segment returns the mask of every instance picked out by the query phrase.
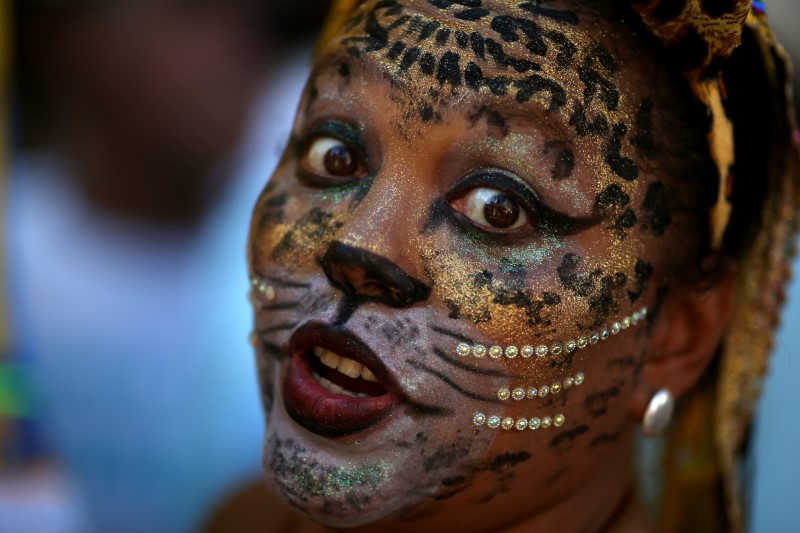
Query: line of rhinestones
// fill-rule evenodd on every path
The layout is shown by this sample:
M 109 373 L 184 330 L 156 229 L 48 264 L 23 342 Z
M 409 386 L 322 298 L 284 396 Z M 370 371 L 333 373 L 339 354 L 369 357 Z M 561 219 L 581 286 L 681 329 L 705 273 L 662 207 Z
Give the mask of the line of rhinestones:
M 512 345 L 504 348 L 498 345 L 487 347 L 481 344 L 472 345 L 462 342 L 456 348 L 456 353 L 460 356 L 482 358 L 487 356 L 493 359 L 499 359 L 503 357 L 513 359 L 519 356 L 526 359 L 530 358 L 535 355 L 542 358 L 550 354 L 556 356 L 566 353 L 570 353 L 605 340 L 611 336 L 638 324 L 647 316 L 648 311 L 647 307 L 643 307 L 638 311 L 634 312 L 630 316 L 626 316 L 621 320 L 588 335 L 583 335 L 574 340 L 563 342 L 557 341 L 549 345 L 542 344 L 535 347 L 528 345 L 519 347 Z
M 275 299 L 275 291 L 274 287 L 265 283 L 261 280 L 255 277 L 250 280 L 254 291 L 267 301 L 271 301 Z
M 502 401 L 512 399 L 517 401 L 525 399 L 543 398 L 550 394 L 557 394 L 562 390 L 567 390 L 575 386 L 579 386 L 583 384 L 585 380 L 585 376 L 583 372 L 578 372 L 573 376 L 569 376 L 560 381 L 556 381 L 549 385 L 542 385 L 538 387 L 516 387 L 512 389 L 508 388 L 500 388 L 497 393 L 497 398 Z
M 486 426 L 491 429 L 498 429 L 508 430 L 515 429 L 519 431 L 555 428 L 561 427 L 565 423 L 566 419 L 563 414 L 557 414 L 553 416 L 526 418 L 501 417 L 496 415 L 487 415 L 481 412 L 475 412 L 472 417 L 472 423 L 477 428 Z

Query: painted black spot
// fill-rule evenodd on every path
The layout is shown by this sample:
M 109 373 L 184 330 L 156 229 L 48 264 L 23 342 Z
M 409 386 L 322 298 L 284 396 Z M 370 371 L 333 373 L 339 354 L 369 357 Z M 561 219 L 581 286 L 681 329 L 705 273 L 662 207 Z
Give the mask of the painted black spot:
M 622 148 L 622 138 L 626 135 L 628 130 L 626 125 L 620 122 L 614 125 L 611 138 L 607 146 L 607 153 L 605 159 L 608 164 L 614 173 L 627 181 L 632 181 L 638 178 L 639 172 L 638 168 L 632 159 L 624 156 L 620 153 Z
M 669 205 L 670 203 L 666 187 L 661 181 L 649 184 L 642 207 L 644 213 L 643 217 L 642 228 L 652 233 L 657 236 L 663 235 L 671 222 L 671 217 Z
M 517 33 L 517 25 L 516 20 L 512 17 L 504 15 L 499 15 L 494 17 L 491 23 L 491 28 L 500 35 L 501 39 L 506 42 L 515 42 L 519 40 L 519 36 Z
M 562 68 L 568 67 L 571 63 L 578 50 L 577 46 L 570 41 L 566 36 L 558 32 L 549 30 L 542 33 L 546 38 L 554 43 L 559 50 L 556 56 L 556 64 Z
M 460 57 L 457 53 L 448 50 L 442 57 L 439 63 L 436 77 L 440 84 L 450 83 L 455 87 L 460 86 L 462 82 L 461 80 Z
M 597 113 L 595 119 L 590 121 L 585 108 L 581 103 L 575 101 L 573 112 L 569 120 L 569 125 L 575 128 L 576 132 L 581 136 L 590 135 L 603 135 L 608 131 L 609 127 L 608 121 L 603 114 Z
M 551 440 L 550 445 L 551 448 L 558 448 L 564 451 L 568 450 L 573 446 L 576 439 L 588 432 L 589 428 L 586 424 L 581 424 L 579 425 L 564 431 L 558 434 Z
M 475 91 L 479 90 L 483 84 L 484 78 L 482 71 L 479 66 L 472 62 L 470 62 L 464 72 L 464 81 L 467 86 Z
M 433 107 L 428 103 L 424 103 L 420 105 L 420 118 L 425 122 L 431 122 L 434 118 L 435 115 Z
M 501 138 L 506 137 L 510 131 L 508 124 L 500 113 L 485 106 L 481 106 L 468 117 L 470 124 L 474 127 L 480 119 L 485 117 L 488 125 L 490 134 L 494 132 L 497 132 Z
M 587 395 L 584 401 L 584 409 L 594 418 L 599 417 L 606 413 L 609 407 L 609 402 L 621 394 L 621 389 L 619 385 L 614 385 L 604 390 Z
M 572 25 L 577 25 L 579 22 L 579 18 L 575 13 L 570 11 L 547 8 L 542 7 L 542 4 L 549 0 L 533 0 L 529 2 L 522 3 L 519 7 L 533 14 Z
M 400 72 L 404 72 L 408 70 L 419 58 L 421 54 L 421 50 L 415 46 L 414 48 L 408 49 L 404 54 L 399 66 Z
M 617 109 L 619 104 L 619 92 L 616 85 L 597 69 L 601 66 L 607 75 L 613 73 L 616 67 L 612 57 L 604 48 L 598 47 L 584 61 L 584 65 L 577 69 L 580 78 L 584 85 L 583 104 L 588 107 L 598 95 L 608 111 L 613 111 Z
M 502 472 L 515 467 L 517 465 L 527 461 L 531 458 L 531 454 L 524 451 L 518 452 L 509 452 L 496 456 L 492 461 L 489 467 L 490 470 L 497 473 Z
M 287 253 L 306 248 L 308 242 L 320 242 L 328 238 L 338 229 L 342 226 L 341 222 L 335 220 L 332 214 L 315 207 L 293 225 L 275 247 L 272 253 L 273 259 L 280 262 Z
M 449 467 L 468 454 L 470 450 L 469 446 L 460 447 L 455 443 L 446 447 L 441 447 L 432 455 L 423 459 L 423 466 L 426 473 Z
M 588 326 L 592 328 L 600 327 L 613 314 L 619 312 L 620 308 L 618 301 L 618 294 L 624 287 L 627 282 L 627 277 L 625 273 L 621 272 L 617 272 L 612 275 L 605 275 L 600 278 L 600 282 L 595 293 L 588 299 L 589 307 L 594 316 L 594 321 Z
M 472 32 L 470 35 L 470 43 L 472 50 L 476 57 L 485 60 L 485 45 L 483 37 L 477 32 Z
M 525 45 L 529 52 L 535 55 L 544 57 L 547 53 L 548 47 L 544 41 L 541 29 L 539 27 L 536 23 L 527 19 L 519 18 L 515 20 L 515 27 L 521 30 L 526 37 Z
M 653 132 L 652 116 L 653 108 L 653 101 L 648 98 L 641 103 L 636 114 L 633 134 L 630 141 L 632 145 L 639 149 L 644 156 L 651 159 L 655 156 L 655 142 Z
M 420 60 L 420 69 L 423 74 L 433 75 L 436 67 L 436 59 L 430 52 L 424 52 Z
M 605 433 L 601 434 L 590 441 L 589 446 L 590 448 L 605 444 L 609 444 L 617 441 L 620 435 L 617 431 L 614 433 Z
M 618 184 L 611 184 L 604 189 L 597 197 L 595 202 L 594 211 L 596 215 L 605 216 L 611 210 L 622 208 L 629 204 L 631 198 L 622 189 Z
M 402 41 L 398 41 L 393 44 L 387 53 L 387 57 L 391 60 L 396 60 L 404 50 L 407 46 Z
M 462 475 L 463 476 L 457 476 L 449 477 L 442 479 L 441 484 L 447 487 L 451 487 L 456 485 L 460 485 L 470 480 L 470 478 Z
M 373 52 L 381 50 L 388 46 L 389 36 L 388 29 L 382 26 L 378 21 L 375 14 L 375 9 L 368 13 L 365 25 L 365 31 L 367 35 L 364 37 L 352 37 L 346 38 L 341 42 L 345 45 L 352 43 L 360 43 L 363 47 L 351 46 L 347 48 L 348 53 L 357 57 L 364 53 Z
M 454 15 L 455 18 L 464 20 L 469 21 L 477 21 L 489 15 L 490 11 L 484 8 L 479 8 L 471 8 L 457 12 Z
M 498 67 L 504 68 L 509 66 L 509 62 L 502 45 L 496 41 L 490 38 L 485 39 L 486 50 L 495 62 Z
M 496 111 L 489 111 L 487 115 L 487 123 L 490 129 L 499 130 L 503 138 L 509 134 L 509 128 L 506 122 L 500 113 Z
M 419 36 L 417 40 L 418 43 L 426 40 L 439 28 L 441 24 L 437 21 L 429 21 L 423 25 Z
M 514 83 L 518 90 L 516 99 L 520 104 L 528 101 L 535 96 L 542 92 L 550 94 L 550 100 L 548 110 L 553 111 L 560 109 L 566 105 L 567 99 L 564 89 L 556 82 L 537 74 L 534 74 L 525 79 L 517 81 Z
M 284 192 L 273 195 L 262 201 L 258 208 L 258 229 L 263 230 L 272 229 L 273 226 L 282 222 L 284 218 L 284 208 L 289 198 L 289 194 Z
M 653 273 L 653 265 L 638 258 L 635 267 L 635 285 L 633 290 L 628 291 L 628 295 L 631 303 L 635 303 L 641 296 L 646 288 L 647 282 L 651 277 Z
M 637 218 L 635 212 L 629 208 L 614 221 L 614 228 L 618 237 L 622 239 L 626 238 L 627 234 L 626 230 L 635 226 L 637 222 Z
M 438 46 L 445 46 L 451 34 L 451 30 L 446 28 L 439 30 L 436 35 L 435 41 Z
M 587 296 L 595 290 L 595 285 L 597 281 L 602 275 L 603 271 L 599 268 L 587 275 L 579 275 L 577 271 L 580 260 L 579 256 L 573 253 L 569 253 L 564 256 L 561 264 L 557 270 L 561 284 L 567 290 L 583 297 Z
M 555 151 L 555 160 L 551 175 L 553 180 L 560 181 L 570 177 L 573 172 L 575 164 L 575 159 L 572 150 L 564 146 L 561 142 L 553 141 L 545 144 L 544 154 L 548 154 Z
M 457 30 L 455 34 L 456 44 L 462 49 L 466 49 L 469 43 L 469 37 L 466 32 L 461 30 Z
M 473 276 L 473 287 L 487 289 L 492 295 L 492 303 L 504 306 L 513 306 L 524 310 L 526 317 L 526 324 L 533 329 L 552 326 L 552 318 L 547 309 L 561 304 L 561 297 L 557 294 L 544 291 L 540 297 L 533 297 L 525 287 L 525 271 L 515 272 L 506 283 L 495 278 L 492 272 L 485 270 Z
M 341 62 L 339 66 L 339 70 L 338 71 L 339 75 L 347 79 L 351 78 L 350 77 L 350 67 L 349 63 L 345 62 Z

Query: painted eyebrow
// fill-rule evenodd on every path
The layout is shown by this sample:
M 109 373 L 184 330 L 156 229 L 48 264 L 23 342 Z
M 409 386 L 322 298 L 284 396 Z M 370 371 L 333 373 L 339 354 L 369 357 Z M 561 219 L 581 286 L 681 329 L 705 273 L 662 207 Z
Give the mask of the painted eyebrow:
M 518 103 L 512 95 L 498 96 L 488 93 L 480 93 L 476 99 L 460 100 L 455 103 L 453 110 L 458 113 L 464 113 L 469 117 L 481 115 L 481 119 L 489 113 L 498 113 L 506 123 L 511 131 L 515 130 L 522 131 L 531 129 L 544 130 L 549 134 L 552 140 L 558 140 L 568 142 L 575 137 L 574 131 L 568 126 L 568 118 L 561 112 L 549 110 L 546 106 L 535 100 L 531 100 L 525 103 Z
M 370 54 L 353 55 L 338 46 L 335 49 L 327 51 L 314 61 L 308 80 L 315 80 L 326 74 L 333 74 L 340 76 L 339 72 L 342 65 L 347 65 L 349 72 L 348 76 L 352 77 L 356 71 L 359 76 L 365 77 L 369 81 L 374 81 L 378 82 L 385 81 L 387 76 L 394 77 L 393 73 L 389 71 L 377 61 L 373 60 Z

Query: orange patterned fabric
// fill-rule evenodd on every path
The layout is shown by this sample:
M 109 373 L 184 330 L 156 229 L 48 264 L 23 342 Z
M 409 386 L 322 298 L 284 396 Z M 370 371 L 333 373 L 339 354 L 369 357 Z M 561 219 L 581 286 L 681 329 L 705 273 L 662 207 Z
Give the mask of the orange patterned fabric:
M 685 70 L 699 77 L 711 66 L 715 58 L 727 58 L 741 42 L 742 29 L 750 9 L 750 0 L 651 0 L 632 4 L 652 33 L 661 40 L 668 49 L 678 56 Z

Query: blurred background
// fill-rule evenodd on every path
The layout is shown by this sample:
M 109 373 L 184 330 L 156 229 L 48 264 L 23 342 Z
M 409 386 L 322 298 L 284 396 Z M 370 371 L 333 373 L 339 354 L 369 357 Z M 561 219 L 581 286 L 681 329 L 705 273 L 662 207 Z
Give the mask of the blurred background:
M 0 178 L 0 469 L 0 533 L 195 532 L 218 528 L 219 509 L 260 477 L 260 445 L 263 429 L 251 350 L 247 340 L 251 324 L 244 254 L 249 212 L 284 146 L 305 75 L 313 39 L 328 7 L 325 0 L 0 0 L 0 87 L 4 88 L 0 159 L 6 171 Z M 800 379 L 800 285 L 794 283 L 758 418 L 749 469 L 753 482 L 751 530 L 759 532 L 797 531 L 796 509 L 800 492 L 800 419 L 794 386 Z M 800 7 L 795 0 L 767 1 L 775 29 L 794 56 L 800 58 Z
M 3 186 L 3 304 L 6 326 L 0 371 L 0 532 L 199 532 L 231 493 L 260 477 L 260 445 L 263 429 L 251 346 L 246 342 L 253 322 L 246 297 L 248 286 L 244 257 L 249 216 L 256 197 L 268 179 L 287 138 L 292 116 L 305 79 L 311 45 L 328 7 L 325 0 L 21 0 L 3 3 L 5 60 L 10 62 L 8 164 Z

